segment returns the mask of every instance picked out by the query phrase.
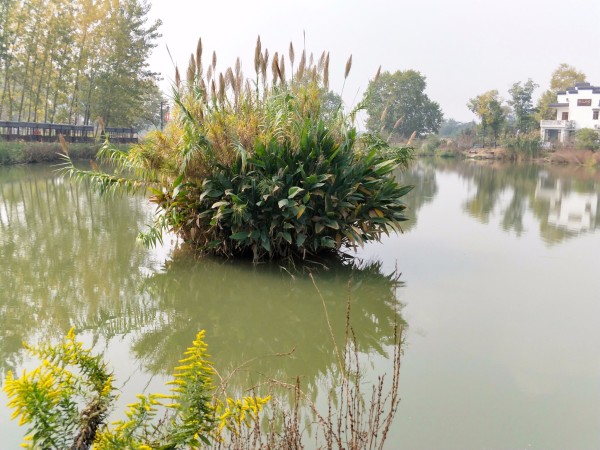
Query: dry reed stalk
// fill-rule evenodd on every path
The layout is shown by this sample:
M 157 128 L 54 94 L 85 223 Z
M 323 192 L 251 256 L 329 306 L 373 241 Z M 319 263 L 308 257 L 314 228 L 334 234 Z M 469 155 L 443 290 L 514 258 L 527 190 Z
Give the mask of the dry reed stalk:
M 395 123 L 393 127 L 394 130 L 398 128 L 402 123 L 403 121 L 403 117 L 400 117 Z
M 190 86 L 190 88 L 194 81 L 195 77 L 196 64 L 195 59 L 193 53 L 190 57 L 190 59 L 186 73 L 186 79 L 189 86 Z
M 272 63 L 273 87 L 274 86 L 276 85 L 279 74 L 280 73 L 278 65 L 278 54 L 279 53 L 275 52 Z
M 226 87 L 232 87 L 233 90 L 235 90 L 235 80 L 233 72 L 233 71 L 230 66 L 226 71 L 225 75 L 225 79 Z
M 292 42 L 290 42 L 289 51 L 289 56 L 290 62 L 292 66 L 292 72 L 293 70 L 293 65 L 295 61 L 295 55 L 294 48 Z
M 347 61 L 345 68 L 344 78 L 346 79 L 348 76 L 351 69 L 352 63 L 352 56 L 351 54 Z
M 202 42 L 201 38 L 199 38 L 196 50 L 196 62 L 197 68 L 196 66 L 196 71 L 199 77 L 203 76 L 202 75 L 202 65 L 201 61 L 202 55 Z
M 285 61 L 283 53 L 280 57 L 280 60 L 278 65 L 279 71 L 279 76 L 282 83 L 285 81 Z
M 261 64 L 260 58 L 261 60 L 261 43 L 260 36 L 258 36 L 256 45 L 255 49 L 254 64 L 256 75 L 257 73 L 258 76 Z
M 298 80 L 302 80 L 304 74 L 306 63 L 306 54 L 305 50 L 303 50 L 300 61 L 296 77 L 297 77 Z
M 382 124 L 382 128 L 384 125 L 384 123 L 387 117 L 388 111 L 388 106 L 386 106 L 382 112 L 381 116 L 380 117 L 380 121 Z
M 212 80 L 213 74 L 213 69 L 212 65 L 210 65 L 207 70 L 206 79 L 207 84 L 210 84 Z
M 329 90 L 329 64 L 330 60 L 329 51 L 325 59 L 323 71 L 323 82 L 325 89 Z
M 213 73 L 215 69 L 217 64 L 217 56 L 215 51 L 213 51 L 212 58 L 212 63 Z
M 376 82 L 379 80 L 381 73 L 381 67 L 382 69 L 381 65 L 380 65 L 377 71 L 373 81 Z
M 416 129 L 411 135 L 407 143 L 407 146 L 409 146 L 413 143 L 412 142 L 416 137 Z
M 175 84 L 178 91 L 180 88 L 181 83 L 181 79 L 178 67 L 176 67 L 175 74 Z
M 325 316 L 328 327 L 338 362 L 338 366 L 342 375 L 345 373 L 344 368 L 340 354 L 339 349 L 335 340 L 332 327 L 329 318 L 326 306 L 325 301 L 313 277 L 312 273 L 308 273 L 318 293 L 323 305 Z
M 62 149 L 63 153 L 67 156 L 69 155 L 68 146 L 68 144 L 65 139 L 63 134 L 61 132 L 58 137 L 61 149 Z
M 226 84 L 225 79 L 222 73 L 220 73 L 219 76 L 219 83 L 218 98 L 219 102 L 222 106 L 224 105 Z

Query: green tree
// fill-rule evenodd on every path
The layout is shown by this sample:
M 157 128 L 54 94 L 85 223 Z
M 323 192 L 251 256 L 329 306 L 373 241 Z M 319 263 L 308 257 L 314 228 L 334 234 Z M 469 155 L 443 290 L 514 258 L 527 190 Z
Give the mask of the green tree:
M 155 43 L 160 22 L 148 23 L 147 15 L 150 7 L 145 0 L 21 0 L 0 0 L 0 119 L 78 123 L 87 124 L 101 116 L 107 124 L 128 126 L 148 122 L 146 111 L 149 101 L 157 93 L 156 76 L 148 70 L 147 59 Z
M 557 92 L 574 86 L 578 83 L 586 82 L 586 75 L 575 68 L 565 63 L 561 63 L 552 74 L 550 84 L 550 89 L 544 92 L 538 101 L 537 106 L 537 111 L 536 120 L 549 120 L 556 119 L 556 112 L 548 106 L 557 101 Z
M 565 90 L 576 85 L 578 83 L 586 82 L 586 75 L 582 72 L 578 71 L 576 68 L 565 63 L 561 63 L 552 74 L 550 85 L 550 89 L 555 92 L 562 90 Z
M 136 0 L 124 0 L 109 10 L 108 16 L 102 22 L 104 40 L 100 50 L 103 57 L 95 74 L 94 80 L 88 78 L 88 82 L 93 84 L 88 116 L 103 118 L 105 125 L 133 125 L 144 113 L 144 107 L 147 94 L 156 91 L 156 82 L 157 74 L 149 71 L 147 59 L 155 45 L 156 39 L 160 36 L 157 30 L 161 23 L 159 20 L 151 24 L 146 23 L 150 5 Z
M 495 146 L 500 131 L 506 120 L 506 112 L 502 105 L 502 101 L 497 90 L 492 90 L 471 99 L 467 105 L 470 110 L 479 117 L 481 124 L 483 143 L 485 147 L 485 138 L 488 132 L 492 133 Z
M 576 148 L 584 150 L 592 150 L 594 151 L 600 149 L 600 137 L 599 133 L 595 130 L 590 128 L 584 128 L 577 131 L 575 137 L 575 142 Z
M 519 131 L 525 133 L 529 131 L 533 128 L 535 123 L 533 115 L 535 110 L 532 98 L 534 90 L 539 86 L 530 79 L 528 81 L 523 83 L 519 82 L 514 83 L 512 87 L 509 91 L 511 98 L 508 103 L 513 109 L 516 121 L 516 125 Z
M 439 131 L 443 118 L 443 114 L 438 103 L 431 101 L 425 93 L 426 85 L 426 78 L 419 72 L 412 70 L 405 71 L 387 72 L 382 73 L 377 79 L 370 81 L 365 96 L 365 103 L 368 114 L 367 127 L 370 131 L 376 131 L 388 136 L 392 133 L 396 133 L 400 136 L 408 137 L 415 131 L 419 136 Z

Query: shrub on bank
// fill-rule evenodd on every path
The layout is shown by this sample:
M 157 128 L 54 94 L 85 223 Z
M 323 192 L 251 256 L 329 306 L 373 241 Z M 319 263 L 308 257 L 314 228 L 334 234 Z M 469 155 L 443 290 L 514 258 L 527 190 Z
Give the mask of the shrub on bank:
M 575 146 L 577 150 L 590 150 L 595 151 L 600 149 L 600 134 L 596 130 L 589 128 L 584 128 L 577 131 L 575 135 Z
M 526 159 L 535 158 L 541 155 L 542 142 L 538 133 L 534 132 L 535 133 L 521 134 L 508 137 L 503 144 L 507 150 L 511 159 Z
M 399 161 L 406 163 L 410 149 L 390 153 L 386 142 L 371 133 L 358 135 L 353 122 L 357 109 L 345 115 L 341 104 L 333 105 L 329 98 L 329 54 L 325 53 L 316 61 L 303 51 L 298 61 L 290 44 L 289 60 L 294 71 L 289 78 L 284 56 L 263 51 L 259 38 L 255 51 L 253 79 L 244 78 L 239 59 L 234 67 L 217 74 L 215 53 L 207 69 L 203 66 L 201 41 L 191 58 L 184 82 L 177 71 L 173 95 L 173 118 L 164 131 L 152 133 L 147 140 L 127 154 L 106 147 L 101 154 L 122 169 L 135 172 L 137 179 L 98 173 L 76 171 L 71 165 L 67 170 L 76 177 L 89 177 L 101 191 L 132 190 L 141 183 L 153 187 L 151 200 L 162 208 L 153 228 L 142 237 L 148 244 L 160 239 L 163 229 L 172 230 L 199 251 L 226 256 L 250 254 L 255 260 L 310 255 L 347 246 L 353 247 L 400 229 L 406 207 L 400 199 L 412 188 L 397 184 L 393 172 Z M 351 67 L 351 57 L 344 72 L 347 77 Z
M 46 162 L 57 162 L 62 161 L 62 157 L 63 151 L 60 144 L 56 143 L 19 141 L 8 141 L 0 140 L 0 165 L 5 165 Z M 93 159 L 101 146 L 97 143 L 73 143 L 69 145 L 69 153 L 73 159 Z

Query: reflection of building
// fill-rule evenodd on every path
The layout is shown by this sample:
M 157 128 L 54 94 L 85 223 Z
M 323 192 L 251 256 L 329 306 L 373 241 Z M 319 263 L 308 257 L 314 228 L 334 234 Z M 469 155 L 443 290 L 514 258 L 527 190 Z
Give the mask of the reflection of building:
M 543 172 L 538 180 L 534 198 L 549 201 L 550 205 L 548 220 L 548 224 L 571 231 L 579 232 L 591 230 L 597 227 L 597 215 L 600 203 L 600 193 L 592 193 L 564 192 L 565 189 L 561 180 L 551 178 Z
M 557 103 L 553 103 L 548 106 L 556 110 L 556 120 L 543 120 L 540 123 L 541 135 L 542 142 L 555 141 L 566 142 L 575 131 L 584 128 L 591 128 L 600 129 L 600 87 L 596 87 L 592 86 L 588 83 L 578 83 L 576 86 L 557 93 Z

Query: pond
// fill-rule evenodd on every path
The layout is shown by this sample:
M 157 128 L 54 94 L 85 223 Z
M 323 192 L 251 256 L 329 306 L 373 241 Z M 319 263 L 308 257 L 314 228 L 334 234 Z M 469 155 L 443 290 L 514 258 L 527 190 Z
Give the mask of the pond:
M 102 199 L 84 187 L 59 178 L 51 166 L 0 167 L 0 374 L 33 366 L 22 351 L 21 343 L 59 338 L 75 325 L 82 339 L 105 353 L 123 390 L 119 405 L 127 404 L 139 391 L 164 391 L 163 383 L 198 330 L 205 329 L 214 364 L 224 373 L 252 360 L 232 383 L 240 388 L 252 386 L 269 377 L 290 381 L 298 375 L 306 392 L 318 403 L 327 395 L 323 390 L 337 365 L 331 334 L 339 343 L 344 337 L 347 302 L 350 298 L 351 320 L 361 354 L 373 376 L 389 372 L 394 322 L 407 324 L 400 385 L 402 398 L 387 449 L 600 449 L 600 326 L 600 173 L 586 167 L 547 167 L 466 161 L 420 161 L 399 178 L 417 187 L 407 197 L 412 217 L 402 235 L 390 236 L 357 252 L 360 262 L 289 270 L 273 265 L 191 258 L 168 241 L 159 249 L 145 250 L 135 237 L 151 220 L 153 209 L 143 197 Z M 23 433 L 10 418 L 3 393 L 0 397 L 0 436 L 3 448 L 17 448 Z M 330 332 L 324 312 L 325 306 L 332 327 Z

